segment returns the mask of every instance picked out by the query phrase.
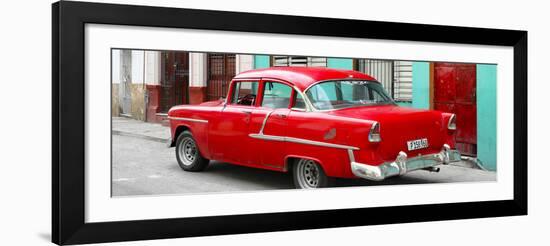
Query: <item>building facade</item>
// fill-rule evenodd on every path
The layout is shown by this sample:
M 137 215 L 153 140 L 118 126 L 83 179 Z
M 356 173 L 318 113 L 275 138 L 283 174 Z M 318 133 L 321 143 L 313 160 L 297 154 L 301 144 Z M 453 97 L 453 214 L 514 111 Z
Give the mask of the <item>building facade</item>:
M 388 92 L 400 106 L 440 110 L 455 113 L 457 117 L 457 148 L 466 155 L 477 158 L 479 164 L 490 170 L 496 170 L 496 65 L 487 65 L 423 62 L 315 57 L 299 56 L 282 56 L 160 51 L 112 50 L 112 115 L 129 117 L 149 122 L 163 122 L 170 107 L 180 104 L 196 104 L 225 97 L 231 80 L 238 73 L 252 69 L 265 68 L 275 66 L 312 66 L 356 70 L 369 74 L 382 83 Z

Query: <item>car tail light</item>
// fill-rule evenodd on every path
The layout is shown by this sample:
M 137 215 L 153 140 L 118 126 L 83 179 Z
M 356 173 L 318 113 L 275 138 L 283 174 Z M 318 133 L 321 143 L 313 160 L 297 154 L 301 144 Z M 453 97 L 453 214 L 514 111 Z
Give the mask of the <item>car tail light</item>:
M 371 127 L 369 134 L 368 139 L 370 142 L 379 142 L 381 141 L 380 132 L 380 124 L 377 122 L 375 122 Z
M 449 119 L 448 124 L 448 129 L 451 130 L 456 130 L 456 115 L 454 114 L 452 114 Z

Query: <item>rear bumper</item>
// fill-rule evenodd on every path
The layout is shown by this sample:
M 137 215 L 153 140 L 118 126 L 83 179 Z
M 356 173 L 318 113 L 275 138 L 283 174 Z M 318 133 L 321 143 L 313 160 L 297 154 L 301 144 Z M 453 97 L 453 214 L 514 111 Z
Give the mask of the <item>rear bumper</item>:
M 403 175 L 409 172 L 416 170 L 428 168 L 443 164 L 447 164 L 460 161 L 461 157 L 460 153 L 456 150 L 452 150 L 449 146 L 445 144 L 439 153 L 408 158 L 405 152 L 401 151 L 397 156 L 395 161 L 391 162 L 387 162 L 380 165 L 376 166 L 355 162 L 352 151 L 350 155 L 352 173 L 358 177 L 370 180 L 379 181 L 383 180 L 386 178 L 393 176 Z

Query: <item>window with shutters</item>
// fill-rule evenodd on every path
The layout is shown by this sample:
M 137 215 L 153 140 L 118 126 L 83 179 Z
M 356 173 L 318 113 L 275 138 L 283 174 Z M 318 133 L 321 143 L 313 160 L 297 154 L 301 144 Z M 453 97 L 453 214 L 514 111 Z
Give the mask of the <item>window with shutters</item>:
M 393 94 L 394 100 L 398 101 L 407 102 L 412 102 L 412 61 L 394 61 L 394 90 Z
M 296 56 L 272 56 L 272 62 L 273 66 L 278 67 L 294 66 L 311 67 L 326 67 L 327 65 L 327 58 L 325 57 L 318 57 Z

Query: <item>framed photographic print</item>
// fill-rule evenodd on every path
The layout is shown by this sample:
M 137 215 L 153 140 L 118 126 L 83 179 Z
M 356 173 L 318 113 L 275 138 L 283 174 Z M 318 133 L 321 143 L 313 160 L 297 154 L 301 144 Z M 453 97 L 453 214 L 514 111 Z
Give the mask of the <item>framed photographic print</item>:
M 52 239 L 56 244 L 74 244 L 383 224 L 522 215 L 527 213 L 527 31 L 521 31 L 310 17 L 62 1 L 53 4 L 53 68 Z

